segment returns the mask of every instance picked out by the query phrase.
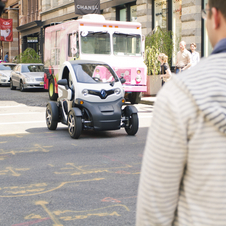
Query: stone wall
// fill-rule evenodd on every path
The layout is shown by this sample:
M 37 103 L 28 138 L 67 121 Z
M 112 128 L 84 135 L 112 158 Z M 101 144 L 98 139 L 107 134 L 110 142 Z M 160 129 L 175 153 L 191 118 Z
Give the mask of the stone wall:
M 181 16 L 182 24 L 182 40 L 184 40 L 187 44 L 186 48 L 190 49 L 190 43 L 195 42 L 197 46 L 197 49 L 196 49 L 201 55 L 201 28 L 202 30 L 201 23 L 201 0 L 183 0 L 182 3 L 182 18 Z

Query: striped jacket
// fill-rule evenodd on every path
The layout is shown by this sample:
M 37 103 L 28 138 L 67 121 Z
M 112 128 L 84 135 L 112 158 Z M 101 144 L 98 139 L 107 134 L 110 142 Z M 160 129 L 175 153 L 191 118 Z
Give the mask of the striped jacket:
M 141 226 L 212 226 L 226 226 L 226 53 L 220 53 L 201 60 L 198 65 L 180 74 L 176 75 L 165 85 L 159 93 L 154 108 L 153 118 L 149 129 L 144 153 L 138 193 L 136 226 Z

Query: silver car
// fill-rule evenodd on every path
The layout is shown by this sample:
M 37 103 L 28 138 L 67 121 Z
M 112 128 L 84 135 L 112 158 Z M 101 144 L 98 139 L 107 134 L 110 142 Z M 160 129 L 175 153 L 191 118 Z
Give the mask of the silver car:
M 2 62 L 1 64 L 0 62 L 0 85 L 9 85 L 10 83 L 10 78 L 12 70 L 14 69 L 17 64 L 13 63 L 6 63 Z
M 39 63 L 31 63 L 27 64 L 21 63 L 22 64 L 18 64 L 11 73 L 10 85 L 10 89 L 13 90 L 17 88 L 18 87 L 19 88 L 21 92 L 25 90 L 23 89 L 38 88 L 44 88 L 44 65 Z

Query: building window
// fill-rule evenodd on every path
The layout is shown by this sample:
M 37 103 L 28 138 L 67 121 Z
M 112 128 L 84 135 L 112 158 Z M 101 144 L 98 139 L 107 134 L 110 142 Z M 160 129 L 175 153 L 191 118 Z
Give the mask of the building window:
M 168 29 L 168 5 L 167 0 L 156 0 L 154 3 L 154 27 L 160 26 L 163 29 Z
M 172 58 L 172 65 L 175 66 L 176 62 L 176 57 L 177 53 L 179 50 L 179 44 L 181 40 L 182 28 L 181 16 L 182 14 L 182 0 L 173 0 L 172 5 L 172 26 L 173 38 L 174 48 Z
M 202 51 L 202 55 L 205 57 L 209 56 L 213 49 L 209 40 L 205 24 L 205 22 L 202 18 L 203 22 L 202 20 L 202 44 L 203 42 Z M 208 4 L 208 0 L 203 0 L 202 5 L 204 10 L 206 7 L 207 2 Z
M 121 5 L 116 7 L 116 20 L 119 21 L 137 21 L 137 9 L 136 2 L 132 2 L 127 4 Z

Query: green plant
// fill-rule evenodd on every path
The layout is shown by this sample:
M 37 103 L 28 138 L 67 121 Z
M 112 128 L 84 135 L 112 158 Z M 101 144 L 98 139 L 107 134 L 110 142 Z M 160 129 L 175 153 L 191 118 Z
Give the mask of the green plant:
M 150 34 L 146 36 L 145 43 L 145 63 L 147 67 L 148 73 L 148 75 L 158 75 L 160 72 L 160 62 L 157 60 L 159 53 L 165 53 L 168 57 L 168 61 L 169 65 L 171 65 L 172 55 L 173 50 L 172 31 L 163 30 L 160 26 L 157 26 Z
M 33 48 L 28 47 L 25 51 L 18 55 L 14 58 L 14 62 L 19 63 L 42 63 L 42 62 L 39 56 Z

